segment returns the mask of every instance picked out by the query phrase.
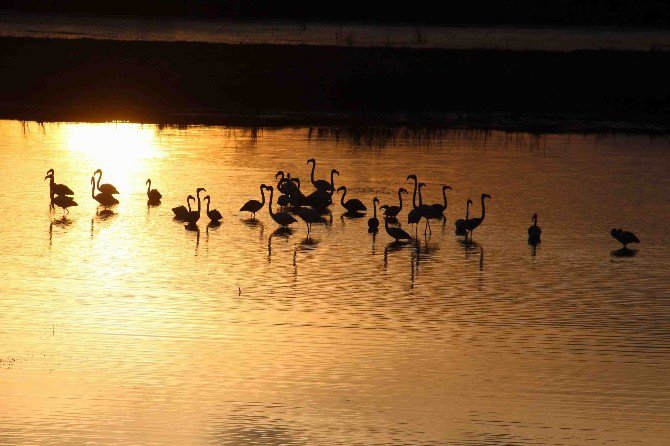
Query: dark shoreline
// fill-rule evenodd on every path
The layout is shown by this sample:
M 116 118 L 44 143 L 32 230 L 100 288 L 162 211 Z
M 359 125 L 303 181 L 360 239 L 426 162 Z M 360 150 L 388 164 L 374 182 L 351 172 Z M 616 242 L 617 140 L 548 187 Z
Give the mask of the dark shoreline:
M 613 132 L 666 134 L 670 132 L 670 52 L 586 51 L 565 52 L 327 47 L 284 45 L 236 45 L 178 42 L 150 42 L 16 38 L 0 37 L 0 118 L 34 121 L 105 121 L 114 120 L 175 125 L 208 124 L 253 126 L 318 125 L 402 125 L 539 132 Z

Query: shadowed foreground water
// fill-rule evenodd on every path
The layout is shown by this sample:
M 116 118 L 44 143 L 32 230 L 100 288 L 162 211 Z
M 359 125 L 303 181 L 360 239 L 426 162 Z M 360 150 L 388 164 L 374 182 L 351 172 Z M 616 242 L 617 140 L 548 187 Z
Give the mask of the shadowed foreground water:
M 0 247 L 0 444 L 344 444 L 450 444 L 495 445 L 666 444 L 670 435 L 670 210 L 665 192 L 670 190 L 670 150 L 667 139 L 625 136 L 541 136 L 448 132 L 435 135 L 374 132 L 358 134 L 302 129 L 266 130 L 196 127 L 187 130 L 127 124 L 25 124 L 0 121 Z M 310 157 L 317 158 L 316 178 L 325 178 L 333 166 L 342 173 L 335 181 L 369 206 L 375 194 L 385 203 L 395 204 L 397 187 L 412 187 L 404 178 L 411 172 L 427 183 L 425 202 L 439 202 L 441 184 L 451 184 L 446 226 L 433 222 L 433 236 L 398 249 L 383 230 L 374 238 L 367 233 L 367 219 L 342 219 L 342 208 L 333 204 L 332 223 L 314 226 L 309 242 L 302 220 L 288 236 L 278 235 L 265 207 L 254 225 L 238 210 L 246 200 L 259 197 L 259 183 L 276 184 L 272 176 L 279 168 L 301 178 L 308 191 Z M 194 232 L 173 221 L 171 209 L 202 185 L 224 216 L 221 227 L 210 229 L 204 216 Z M 90 176 L 97 167 L 121 192 L 114 216 L 101 218 L 90 195 Z M 491 193 L 486 219 L 468 246 L 453 234 L 453 220 L 463 216 L 467 197 L 474 198 L 473 215 L 480 215 L 479 194 Z M 77 203 L 65 223 L 48 209 L 48 183 L 42 179 L 51 166 L 58 182 L 72 187 Z M 620 246 L 608 233 L 613 226 L 635 231 L 643 243 L 634 257 L 611 256 Z M 535 252 L 525 241 L 533 212 L 537 212 L 544 239 Z M 164 196 L 161 207 L 147 208 L 144 182 L 149 176 Z

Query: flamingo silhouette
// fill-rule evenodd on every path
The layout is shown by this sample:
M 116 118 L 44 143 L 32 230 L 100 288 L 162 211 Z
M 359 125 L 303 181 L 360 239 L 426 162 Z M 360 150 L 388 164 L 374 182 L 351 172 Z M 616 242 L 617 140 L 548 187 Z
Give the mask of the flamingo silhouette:
M 399 227 L 390 227 L 388 223 L 388 219 L 385 218 L 385 229 L 388 235 L 394 239 L 396 243 L 400 240 L 411 240 L 411 236 L 405 231 Z
M 188 209 L 183 205 L 182 205 L 172 208 L 172 210 L 175 216 L 174 218 L 178 220 L 185 220 L 189 212 L 191 211 L 190 200 L 195 200 L 195 199 L 192 195 L 188 195 L 187 198 L 187 203 Z
M 286 212 L 282 212 L 274 213 L 272 209 L 273 191 L 273 186 L 266 186 L 265 188 L 270 191 L 270 197 L 268 203 L 269 212 L 272 219 L 282 227 L 288 227 L 290 224 L 298 222 L 295 218 Z
M 50 190 L 50 205 L 53 209 L 55 203 L 54 202 L 54 195 L 63 196 L 74 195 L 74 193 L 69 187 L 64 184 L 56 184 L 54 179 L 55 174 L 54 169 L 49 169 L 44 179 L 50 178 L 50 184 L 49 182 Z M 67 203 L 67 201 L 61 200 L 61 204 Z
M 100 183 L 102 176 L 102 169 L 98 169 L 93 173 L 94 178 L 96 174 L 99 174 L 97 181 L 97 188 L 100 192 L 105 193 L 112 195 L 115 194 L 119 194 L 118 190 L 111 184 L 105 183 L 107 184 L 100 184 Z
M 203 198 L 203 199 L 207 201 L 207 208 L 206 213 L 210 219 L 212 223 L 217 223 L 222 219 L 222 215 L 221 214 L 218 210 L 214 209 L 210 210 L 210 201 L 211 199 L 209 195 L 208 195 Z
M 627 244 L 632 243 L 640 243 L 640 241 L 636 235 L 631 232 L 627 231 L 623 231 L 622 229 L 618 228 L 613 228 L 610 233 L 612 237 L 618 241 L 623 244 L 623 249 L 627 251 Z
M 368 232 L 375 233 L 378 231 L 379 223 L 379 221 L 377 217 L 377 203 L 379 203 L 379 199 L 375 196 L 373 199 L 373 217 L 368 220 Z
M 402 193 L 409 193 L 405 188 L 399 188 L 398 193 L 399 206 L 391 206 L 385 205 L 379 208 L 385 208 L 384 215 L 387 218 L 396 218 L 398 214 L 402 211 L 403 206 L 402 197 Z
M 485 216 L 485 198 L 491 199 L 491 196 L 488 194 L 482 194 L 481 196 L 482 212 L 480 217 L 473 218 L 466 220 L 466 229 L 470 235 L 471 239 L 473 231 L 483 223 Z
M 335 169 L 331 169 L 331 179 L 330 183 L 325 180 L 316 180 L 315 182 L 314 175 L 316 163 L 314 158 L 307 160 L 307 164 L 312 163 L 312 168 L 310 178 L 313 185 L 316 189 L 326 191 L 335 191 L 334 184 L 334 179 L 333 177 L 336 173 L 339 177 L 339 172 Z
M 148 186 L 147 189 L 147 193 L 148 201 L 151 203 L 158 203 L 160 202 L 162 198 L 162 194 L 156 189 L 151 189 L 151 179 L 146 179 L 148 180 L 144 183 Z
M 466 223 L 469 217 L 469 208 L 472 203 L 473 203 L 471 199 L 468 198 L 466 204 L 466 212 L 465 219 L 459 219 L 455 221 L 455 227 L 456 227 L 455 231 L 456 235 L 467 235 L 467 232 Z
M 194 226 L 200 218 L 201 212 L 201 203 L 200 192 L 207 191 L 201 187 L 196 189 L 197 205 L 197 211 L 192 211 L 190 210 L 185 219 L 189 225 Z
M 532 225 L 528 229 L 528 244 L 535 245 L 541 242 L 540 237 L 541 239 L 541 228 L 537 224 L 537 213 L 534 213 L 532 217 Z
M 341 205 L 346 209 L 348 213 L 355 213 L 362 212 L 367 210 L 366 206 L 358 199 L 350 199 L 345 201 L 345 197 L 347 193 L 347 189 L 346 186 L 340 186 L 336 191 L 343 191 L 341 198 Z
M 68 207 L 77 206 L 79 204 L 74 201 L 73 197 L 65 195 L 57 195 L 51 199 L 52 206 L 54 205 L 59 207 L 63 209 L 63 216 L 65 219 L 65 212 L 69 213 Z
M 95 176 L 91 176 L 92 192 L 92 198 L 94 199 L 101 205 L 105 208 L 105 210 L 109 207 L 114 205 L 119 204 L 119 201 L 112 195 L 108 193 L 102 192 L 95 195 L 96 184 L 95 181 Z
M 430 206 L 435 214 L 440 216 L 437 218 L 442 218 L 446 219 L 445 213 L 448 205 L 446 194 L 446 190 L 452 190 L 452 187 L 447 185 L 443 185 L 442 189 L 443 199 L 443 204 L 434 204 Z
M 240 208 L 240 212 L 251 212 L 251 219 L 255 221 L 255 213 L 257 212 L 264 206 L 265 202 L 264 190 L 267 186 L 264 184 L 260 184 L 260 190 L 262 198 L 262 201 L 254 200 L 253 199 L 248 201 Z

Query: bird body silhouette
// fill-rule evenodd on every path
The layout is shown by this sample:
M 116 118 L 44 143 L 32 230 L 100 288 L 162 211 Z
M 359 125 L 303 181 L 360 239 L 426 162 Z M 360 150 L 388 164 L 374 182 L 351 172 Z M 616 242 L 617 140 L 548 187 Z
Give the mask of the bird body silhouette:
M 102 193 L 111 194 L 109 195 L 119 194 L 118 190 L 111 184 L 105 183 L 107 184 L 100 184 L 100 183 L 102 176 L 102 169 L 98 169 L 93 173 L 94 178 L 96 174 L 98 174 L 97 183 L 97 189 Z
M 308 207 L 300 207 L 295 210 L 296 215 L 297 215 L 305 222 L 307 226 L 308 234 L 310 234 L 311 230 L 311 225 L 314 223 L 326 223 L 326 219 L 319 215 L 315 210 Z
M 375 196 L 373 199 L 373 217 L 371 217 L 368 221 L 368 231 L 373 233 L 378 231 L 379 223 L 379 221 L 377 217 L 377 203 L 379 203 L 379 199 Z
M 491 198 L 490 194 L 481 194 L 482 213 L 480 217 L 468 219 L 465 224 L 467 232 L 472 236 L 472 232 L 483 223 L 485 216 L 485 198 Z
M 335 191 L 334 184 L 334 174 L 337 174 L 339 177 L 339 172 L 335 169 L 331 169 L 331 179 L 330 183 L 325 180 L 315 180 L 314 175 L 316 163 L 315 159 L 312 158 L 307 161 L 307 165 L 308 164 L 312 163 L 312 168 L 310 176 L 311 181 L 314 187 L 319 190 L 328 191 Z
M 63 209 L 64 213 L 69 211 L 67 208 L 74 206 L 78 206 L 78 204 L 74 201 L 73 197 L 65 195 L 58 195 L 53 197 L 51 201 L 53 205 L 57 206 Z
M 408 224 L 418 224 L 422 217 L 421 210 L 417 204 L 416 200 L 418 187 L 418 183 L 417 176 L 414 174 L 407 176 L 408 181 L 410 179 L 414 180 L 413 203 L 412 201 L 413 206 L 412 210 L 408 214 Z
M 387 218 L 396 218 L 398 214 L 402 211 L 403 206 L 402 197 L 402 193 L 409 193 L 405 188 L 399 188 L 398 192 L 399 206 L 391 206 L 385 205 L 379 208 L 384 208 L 384 216 Z
M 221 214 L 218 210 L 214 209 L 210 209 L 210 201 L 211 199 L 209 195 L 207 195 L 202 199 L 207 200 L 207 206 L 206 213 L 212 222 L 217 223 L 222 219 L 222 215 Z
M 264 183 L 260 185 L 260 190 L 262 198 L 262 201 L 254 200 L 249 200 L 240 208 L 240 212 L 251 212 L 251 218 L 255 220 L 255 213 L 259 211 L 263 207 L 265 203 L 264 189 L 267 187 Z
M 282 212 L 274 213 L 272 209 L 273 191 L 274 188 L 271 186 L 264 187 L 270 191 L 270 197 L 268 203 L 269 212 L 272 219 L 282 227 L 288 227 L 290 224 L 298 222 L 295 218 L 286 212 Z
M 196 189 L 197 205 L 197 209 L 193 212 L 189 207 L 189 211 L 185 218 L 185 222 L 186 220 L 189 225 L 195 225 L 200 218 L 201 212 L 201 201 L 200 192 L 207 191 L 201 187 Z
M 162 194 L 156 189 L 151 189 L 151 179 L 146 179 L 148 180 L 144 183 L 148 186 L 147 189 L 147 193 L 148 201 L 151 203 L 156 203 L 160 202 L 162 198 Z
M 455 221 L 455 233 L 458 235 L 467 235 L 467 230 L 466 223 L 469 217 L 469 208 L 472 203 L 473 203 L 471 199 L 468 198 L 466 204 L 466 212 L 465 219 L 459 219 Z
M 363 212 L 367 210 L 366 206 L 358 199 L 350 199 L 345 201 L 345 197 L 347 193 L 346 186 L 340 186 L 336 191 L 343 191 L 341 198 L 341 205 L 350 213 L 356 213 Z
M 175 216 L 174 218 L 178 220 L 185 220 L 189 212 L 191 211 L 190 200 L 195 200 L 195 199 L 192 195 L 188 195 L 187 198 L 187 203 L 188 209 L 183 205 L 182 205 L 172 208 L 172 210 Z
M 102 193 L 95 194 L 96 187 L 95 176 L 91 177 L 92 191 L 92 198 L 94 199 L 101 205 L 106 209 L 111 206 L 118 204 L 120 202 L 114 196 L 108 193 L 100 192 Z
M 446 218 L 444 214 L 446 211 L 448 205 L 447 200 L 446 194 L 446 190 L 452 190 L 452 187 L 447 185 L 443 185 L 442 189 L 443 199 L 443 204 L 434 204 L 430 205 L 434 213 L 440 217 L 437 218 Z
M 532 217 L 532 225 L 528 229 L 528 243 L 534 245 L 540 243 L 541 239 L 541 228 L 537 224 L 537 213 L 534 213 Z
M 385 229 L 388 235 L 394 239 L 397 243 L 400 240 L 411 240 L 411 236 L 405 231 L 399 227 L 391 227 L 388 223 L 388 219 L 384 219 L 385 223 Z
M 425 187 L 425 183 L 419 183 L 418 187 L 419 201 L 419 205 L 418 209 L 421 216 L 426 219 L 426 224 L 424 234 L 429 231 L 432 235 L 432 230 L 429 223 L 429 219 L 438 219 L 442 217 L 442 212 L 430 205 L 423 204 L 422 199 L 421 187 Z
M 612 237 L 618 241 L 623 244 L 624 249 L 627 249 L 627 244 L 632 243 L 641 243 L 637 236 L 631 232 L 627 231 L 624 231 L 620 228 L 613 228 L 610 233 Z
M 50 191 L 52 196 L 57 195 L 61 196 L 74 195 L 74 193 L 69 187 L 64 184 L 59 184 L 55 183 L 55 174 L 54 169 L 49 169 L 44 179 L 50 178 Z

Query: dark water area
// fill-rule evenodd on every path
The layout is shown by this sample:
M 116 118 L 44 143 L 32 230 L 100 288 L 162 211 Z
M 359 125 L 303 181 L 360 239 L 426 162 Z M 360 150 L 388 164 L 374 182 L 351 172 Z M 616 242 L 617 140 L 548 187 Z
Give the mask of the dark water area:
M 239 45 L 181 42 L 116 41 L 76 39 L 41 39 L 0 37 L 0 114 L 9 118 L 43 120 L 133 120 L 143 122 L 180 122 L 191 123 L 216 121 L 216 116 L 252 116 L 269 121 L 293 115 L 316 121 L 329 119 L 445 123 L 447 115 L 459 124 L 504 121 L 512 128 L 525 130 L 580 131 L 579 126 L 664 132 L 670 125 L 670 51 L 532 51 L 466 50 L 430 48 L 369 48 L 291 45 Z M 537 124 L 554 121 L 553 129 Z

